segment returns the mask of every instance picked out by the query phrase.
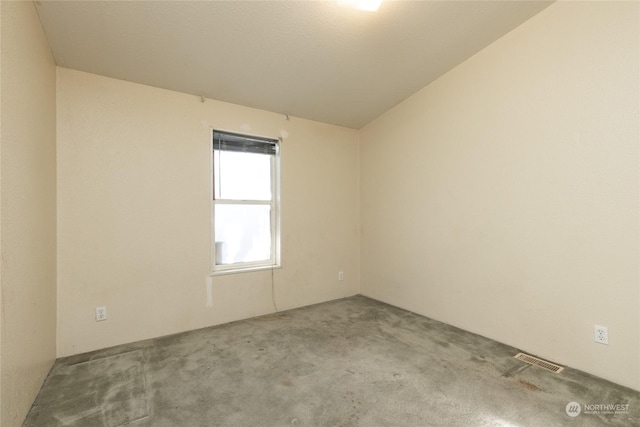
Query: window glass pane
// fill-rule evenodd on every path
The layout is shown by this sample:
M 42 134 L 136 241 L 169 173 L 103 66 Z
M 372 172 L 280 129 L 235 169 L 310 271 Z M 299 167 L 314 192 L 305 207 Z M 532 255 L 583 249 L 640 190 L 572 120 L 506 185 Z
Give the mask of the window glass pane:
M 239 205 L 215 204 L 215 243 L 216 265 L 220 265 L 247 262 L 265 261 L 271 259 L 270 205 Z
M 228 151 L 214 150 L 214 177 L 215 199 L 243 200 L 271 200 L 271 155 Z

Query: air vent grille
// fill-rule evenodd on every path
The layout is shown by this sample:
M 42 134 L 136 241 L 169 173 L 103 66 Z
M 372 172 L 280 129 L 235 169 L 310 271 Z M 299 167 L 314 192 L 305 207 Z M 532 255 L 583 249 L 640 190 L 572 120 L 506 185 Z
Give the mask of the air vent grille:
M 518 353 L 515 358 L 526 363 L 537 366 L 552 372 L 559 373 L 565 368 L 555 364 L 538 358 L 524 353 Z

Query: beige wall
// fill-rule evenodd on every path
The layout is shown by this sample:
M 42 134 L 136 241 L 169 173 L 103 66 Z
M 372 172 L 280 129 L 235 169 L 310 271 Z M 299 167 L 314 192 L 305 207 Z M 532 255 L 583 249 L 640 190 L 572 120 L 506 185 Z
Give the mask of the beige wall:
M 213 277 L 210 294 L 207 285 L 210 263 L 210 127 L 272 137 L 285 136 L 281 151 L 282 189 L 282 268 L 272 272 L 277 308 L 282 310 L 352 295 L 359 293 L 358 206 L 358 131 L 280 115 L 212 100 L 202 103 L 198 97 L 107 78 L 58 67 L 58 356 L 63 356 L 137 340 L 174 333 L 273 312 L 271 270 Z M 106 305 L 109 320 L 95 323 L 95 306 Z M 345 281 L 338 281 L 338 271 L 345 272 Z
M 0 6 L 2 12 L 1 23 L 1 122 L 0 203 L 1 233 L 0 242 L 2 265 L 0 274 L 2 303 L 0 307 L 1 349 L 0 375 L 2 396 L 0 425 L 4 427 L 20 426 L 55 358 L 56 308 L 56 172 L 55 136 L 56 130 L 55 65 L 33 4 L 29 2 L 2 2 Z
M 2 169 L 2 109 L 2 55 L 2 25 L 3 9 L 1 1 L 0 3 L 0 253 L 1 251 L 1 247 L 2 235 L 1 231 L 2 215 L 1 203 L 2 185 L 1 177 Z M 3 345 L 2 347 L 3 326 L 3 322 L 2 318 L 3 312 L 2 304 L 0 303 L 0 424 L 2 421 L 2 401 L 2 353 Z M 0 260 L 0 301 L 1 303 L 3 296 L 1 264 Z
M 639 175 L 639 15 L 637 2 L 561 2 L 553 5 L 365 127 L 361 133 L 361 238 L 362 293 L 480 334 L 562 363 L 640 390 Z M 609 346 L 594 343 L 593 324 L 609 326 Z

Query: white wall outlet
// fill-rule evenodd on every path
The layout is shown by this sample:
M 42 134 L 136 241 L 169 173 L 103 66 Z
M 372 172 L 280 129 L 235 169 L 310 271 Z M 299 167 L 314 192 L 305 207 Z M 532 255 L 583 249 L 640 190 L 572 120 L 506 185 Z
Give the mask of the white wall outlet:
M 102 306 L 104 307 L 96 307 L 96 321 L 103 321 L 107 319 L 107 314 L 106 307 Z
M 594 325 L 594 336 L 595 342 L 608 345 L 608 328 L 604 326 L 596 325 Z
M 343 281 L 344 279 L 344 274 L 341 270 L 338 274 L 338 279 L 339 281 Z

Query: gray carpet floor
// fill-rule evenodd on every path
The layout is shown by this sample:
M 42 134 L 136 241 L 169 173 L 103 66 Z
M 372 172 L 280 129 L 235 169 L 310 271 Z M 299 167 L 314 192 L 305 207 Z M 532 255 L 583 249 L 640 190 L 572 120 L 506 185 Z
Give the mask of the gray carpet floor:
M 290 311 L 116 347 L 57 360 L 24 423 L 26 427 L 45 426 L 295 426 L 621 426 L 640 425 L 640 393 L 570 368 L 556 374 L 515 359 L 516 349 L 409 312 L 361 296 L 357 296 Z M 618 404 L 617 411 L 589 406 L 596 404 Z M 580 404 L 580 411 L 566 412 L 569 402 Z

